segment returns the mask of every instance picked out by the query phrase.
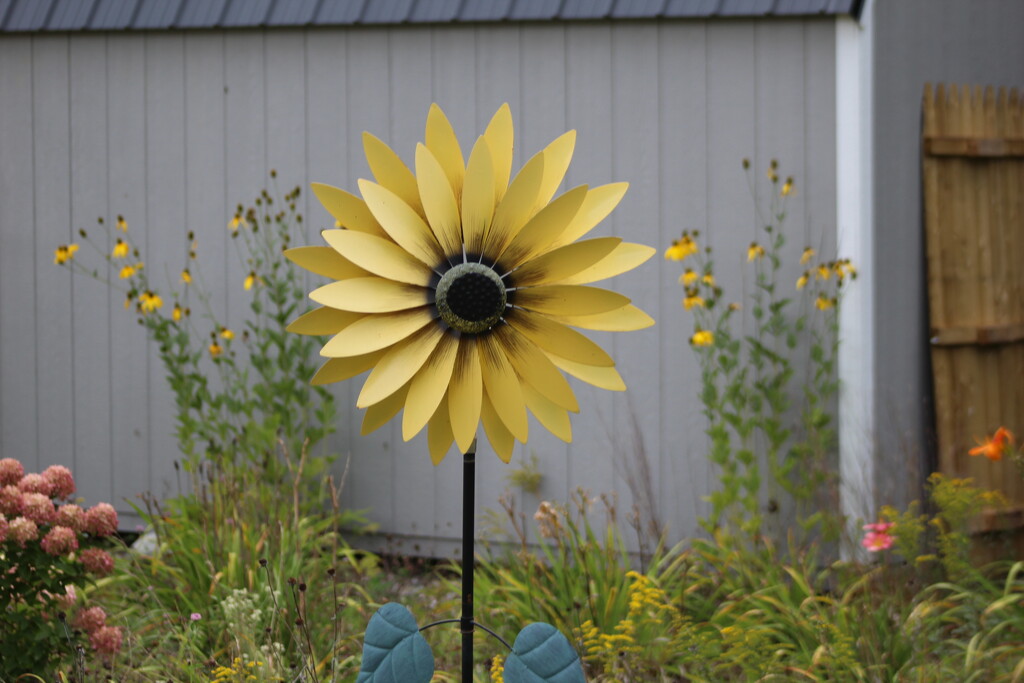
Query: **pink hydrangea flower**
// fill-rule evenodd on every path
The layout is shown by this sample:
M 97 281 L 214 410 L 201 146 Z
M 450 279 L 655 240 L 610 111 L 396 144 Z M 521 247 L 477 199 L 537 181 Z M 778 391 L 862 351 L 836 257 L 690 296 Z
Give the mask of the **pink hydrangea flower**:
M 51 499 L 46 495 L 39 493 L 24 493 L 22 501 L 22 515 L 34 521 L 37 525 L 48 524 L 52 522 L 56 515 L 56 510 Z
M 121 648 L 123 639 L 120 627 L 104 626 L 90 635 L 90 643 L 94 650 L 107 657 L 111 657 L 119 652 Z
M 118 517 L 115 509 L 109 503 L 99 503 L 88 510 L 85 514 L 85 530 L 94 535 L 102 537 L 112 535 L 117 531 L 118 525 Z
M 64 499 L 69 497 L 76 492 L 76 486 L 71 471 L 66 467 L 59 465 L 53 465 L 44 470 L 41 476 L 50 484 L 51 488 L 50 495 L 56 499 Z
M 24 475 L 24 468 L 20 462 L 12 458 L 0 459 L 0 487 L 11 485 L 16 485 Z
M 41 474 L 32 473 L 23 476 L 16 486 L 24 493 L 38 493 L 49 496 L 51 492 L 52 486 Z
M 8 533 L 8 522 L 4 514 L 0 513 L 0 543 L 2 543 L 6 540 Z
M 18 517 L 8 523 L 8 538 L 23 547 L 30 541 L 38 539 L 38 528 L 35 522 L 24 517 Z
M 13 516 L 21 514 L 23 502 L 23 494 L 19 488 L 14 485 L 7 485 L 0 488 L 0 513 Z
M 42 549 L 49 554 L 56 556 L 62 556 L 78 549 L 78 541 L 76 533 L 72 529 L 61 526 L 54 526 L 44 537 L 41 542 Z
M 85 527 L 85 512 L 80 506 L 73 504 L 65 504 L 57 508 L 54 523 L 63 526 L 70 528 L 76 531 L 84 531 Z
M 113 559 L 110 554 L 101 549 L 95 548 L 91 548 L 82 551 L 79 555 L 79 559 L 88 572 L 100 576 L 105 576 L 109 574 L 113 571 L 114 565 Z
M 75 618 L 73 624 L 77 628 L 91 634 L 106 626 L 106 613 L 102 608 L 97 606 L 80 611 Z

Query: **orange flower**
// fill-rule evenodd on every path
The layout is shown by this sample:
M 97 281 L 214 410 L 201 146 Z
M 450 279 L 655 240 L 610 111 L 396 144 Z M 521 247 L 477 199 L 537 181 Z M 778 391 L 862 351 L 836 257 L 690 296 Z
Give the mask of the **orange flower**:
M 974 456 L 983 455 L 992 461 L 999 461 L 1008 449 L 1014 442 L 1014 438 L 1012 433 L 1004 427 L 999 427 L 994 434 L 991 439 L 986 438 L 984 441 L 976 439 L 980 445 L 969 450 L 969 455 Z

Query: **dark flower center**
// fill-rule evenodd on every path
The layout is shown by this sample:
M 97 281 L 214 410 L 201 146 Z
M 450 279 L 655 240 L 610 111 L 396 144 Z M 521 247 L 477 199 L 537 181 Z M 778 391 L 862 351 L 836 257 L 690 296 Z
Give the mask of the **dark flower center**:
M 504 284 L 496 272 L 489 267 L 479 263 L 459 263 L 443 275 L 436 288 L 436 305 L 443 320 L 454 329 L 466 333 L 480 333 L 490 328 L 501 318 L 506 306 L 507 296 Z

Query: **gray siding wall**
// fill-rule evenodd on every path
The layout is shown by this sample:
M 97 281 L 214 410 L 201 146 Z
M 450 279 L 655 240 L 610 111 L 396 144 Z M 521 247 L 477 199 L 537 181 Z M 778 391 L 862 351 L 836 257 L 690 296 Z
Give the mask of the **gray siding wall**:
M 243 270 L 233 257 L 225 227 L 236 203 L 251 201 L 273 166 L 284 186 L 317 180 L 352 189 L 368 172 L 358 136 L 369 129 L 409 161 L 432 100 L 447 111 L 466 150 L 501 102 L 510 101 L 517 128 L 517 166 L 561 132 L 576 127 L 579 144 L 566 186 L 629 180 L 631 191 L 600 231 L 663 248 L 684 228 L 700 229 L 716 250 L 719 278 L 736 299 L 744 278 L 740 263 L 757 227 L 740 160 L 752 159 L 758 194 L 769 192 L 763 170 L 774 157 L 798 180 L 789 220 L 791 264 L 805 244 L 835 244 L 835 20 L 797 20 L 422 27 L 28 36 L 0 37 L 0 456 L 20 457 L 32 469 L 59 462 L 73 468 L 88 501 L 112 500 L 133 526 L 126 500 L 143 491 L 174 493 L 173 403 L 158 359 L 118 295 L 52 265 L 52 249 L 100 217 L 123 213 L 154 267 L 164 258 L 174 273 L 187 230 L 197 231 L 208 278 L 233 325 L 244 308 Z M 575 441 L 567 446 L 533 424 L 529 447 L 519 448 L 513 462 L 536 453 L 545 476 L 539 498 L 565 500 L 579 485 L 597 493 L 617 491 L 624 511 L 633 503 L 625 478 L 641 448 L 649 460 L 651 488 L 643 497 L 669 526 L 673 540 L 694 533 L 713 479 L 705 460 L 704 426 L 696 396 L 699 373 L 686 343 L 692 325 L 680 306 L 679 267 L 658 256 L 638 270 L 611 282 L 659 321 L 656 327 L 636 333 L 592 335 L 614 355 L 630 390 L 618 395 L 576 384 L 583 412 L 573 420 Z M 397 427 L 358 437 L 361 415 L 352 406 L 359 384 L 348 382 L 336 388 L 343 413 L 333 448 L 351 457 L 346 504 L 370 510 L 384 532 L 408 538 L 403 551 L 444 552 L 459 532 L 460 462 L 454 455 L 435 469 L 427 457 L 425 434 L 404 445 Z M 495 507 L 508 469 L 485 450 L 479 459 L 478 507 Z M 329 216 L 306 193 L 308 241 L 316 244 Z M 539 500 L 528 496 L 524 508 L 531 514 Z
M 878 456 L 876 503 L 900 505 L 920 496 L 922 480 L 936 467 L 927 317 L 928 313 L 921 180 L 920 137 L 920 107 L 925 82 L 1024 87 L 1024 40 L 1020 37 L 1024 21 L 1024 4 L 1018 0 L 987 0 L 978 3 L 959 0 L 880 0 L 872 3 L 874 30 L 874 195 L 876 299 L 875 303 L 876 449 Z

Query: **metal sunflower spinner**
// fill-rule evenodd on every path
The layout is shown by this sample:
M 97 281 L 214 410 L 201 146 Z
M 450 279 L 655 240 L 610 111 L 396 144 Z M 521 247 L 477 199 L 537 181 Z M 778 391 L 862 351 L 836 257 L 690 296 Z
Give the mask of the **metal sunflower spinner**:
M 476 440 L 463 456 L 462 606 L 460 618 L 445 619 L 419 627 L 412 613 L 399 603 L 387 603 L 376 612 L 368 624 L 364 638 L 362 666 L 356 683 L 429 683 L 435 671 L 434 655 L 422 632 L 439 625 L 458 623 L 462 635 L 461 654 L 462 683 L 473 683 L 473 633 L 477 628 L 497 639 L 510 651 L 504 666 L 503 678 L 506 683 L 586 683 L 579 657 L 565 636 L 550 624 L 539 622 L 530 624 L 521 630 L 512 645 L 492 630 L 476 622 L 473 615 L 475 467 Z

